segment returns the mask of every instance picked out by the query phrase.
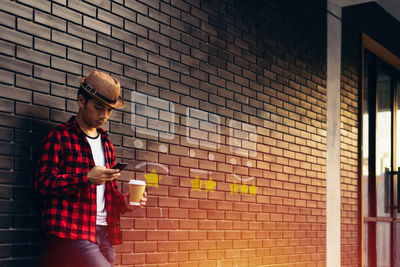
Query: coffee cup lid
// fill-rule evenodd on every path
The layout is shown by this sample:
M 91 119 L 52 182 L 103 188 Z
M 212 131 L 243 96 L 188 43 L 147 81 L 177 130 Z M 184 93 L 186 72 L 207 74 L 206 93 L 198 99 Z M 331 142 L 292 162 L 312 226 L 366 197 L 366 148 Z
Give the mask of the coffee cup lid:
M 146 182 L 141 180 L 135 180 L 133 179 L 129 181 L 129 184 L 144 185 L 146 185 Z

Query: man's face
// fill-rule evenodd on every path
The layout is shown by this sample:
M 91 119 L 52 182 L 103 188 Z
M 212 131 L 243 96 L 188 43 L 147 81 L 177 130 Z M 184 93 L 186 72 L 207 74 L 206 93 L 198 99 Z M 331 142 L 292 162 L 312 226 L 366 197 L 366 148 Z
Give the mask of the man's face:
M 88 127 L 93 128 L 99 128 L 106 122 L 110 116 L 112 112 L 112 108 L 109 106 L 98 101 L 94 99 L 90 99 L 85 103 L 84 97 L 81 94 L 78 98 L 78 104 L 80 109 L 79 112 L 81 113 L 83 121 Z

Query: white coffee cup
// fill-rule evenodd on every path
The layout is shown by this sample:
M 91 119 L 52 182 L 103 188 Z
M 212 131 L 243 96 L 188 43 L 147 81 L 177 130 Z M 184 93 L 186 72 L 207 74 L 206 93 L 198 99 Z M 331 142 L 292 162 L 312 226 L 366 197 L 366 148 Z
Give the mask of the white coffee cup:
M 136 206 L 140 206 L 140 201 L 143 197 L 143 194 L 145 190 L 146 186 L 146 182 L 141 180 L 130 180 L 129 184 L 130 200 L 130 205 Z

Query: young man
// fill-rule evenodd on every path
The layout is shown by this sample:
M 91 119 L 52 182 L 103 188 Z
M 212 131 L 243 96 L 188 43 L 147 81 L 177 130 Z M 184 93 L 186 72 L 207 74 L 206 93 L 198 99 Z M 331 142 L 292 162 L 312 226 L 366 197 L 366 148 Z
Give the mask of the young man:
M 120 84 L 118 80 L 107 74 L 94 70 L 88 77 L 82 78 L 77 98 L 79 109 L 77 116 L 52 130 L 44 140 L 36 174 L 35 186 L 43 197 L 43 225 L 47 236 L 45 252 L 43 259 L 43 266 L 91 266 L 96 267 L 113 266 L 114 256 L 113 244 L 121 243 L 120 215 L 131 208 L 129 204 L 129 194 L 121 194 L 118 189 L 116 178 L 120 175 L 120 170 L 111 168 L 117 163 L 114 148 L 106 133 L 101 127 L 109 118 L 114 108 L 119 109 L 124 107 L 124 102 L 120 95 Z M 141 201 L 141 207 L 146 204 L 147 199 L 145 192 Z

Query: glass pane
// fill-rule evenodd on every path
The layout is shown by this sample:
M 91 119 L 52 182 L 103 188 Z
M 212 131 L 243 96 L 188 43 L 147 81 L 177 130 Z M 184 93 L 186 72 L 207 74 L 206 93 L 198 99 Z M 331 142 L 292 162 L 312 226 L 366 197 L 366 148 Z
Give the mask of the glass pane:
M 390 225 L 392 224 L 385 222 L 377 222 L 376 245 L 377 253 L 377 267 L 390 267 L 390 254 L 391 250 L 390 243 L 391 238 L 390 237 Z
M 363 232 L 363 267 L 367 267 L 369 266 L 368 263 L 368 223 L 364 223 Z
M 390 210 L 388 206 L 389 194 L 389 183 L 388 185 L 389 176 L 385 174 L 385 168 L 391 170 L 391 154 L 392 156 L 391 134 L 392 130 L 391 125 L 392 112 L 391 111 L 391 78 L 389 76 L 378 69 L 377 82 L 377 94 L 378 102 L 377 100 L 376 133 L 376 182 L 377 204 L 377 216 L 390 216 Z
M 369 60 L 369 55 L 365 53 L 364 76 L 364 83 L 363 102 L 362 109 L 363 107 L 362 116 L 362 123 L 363 127 L 362 132 L 363 151 L 362 160 L 362 171 L 363 201 L 363 214 L 365 218 L 369 215 L 368 188 L 369 163 L 368 157 L 369 153 L 369 116 L 368 109 L 369 97 L 368 78 Z

